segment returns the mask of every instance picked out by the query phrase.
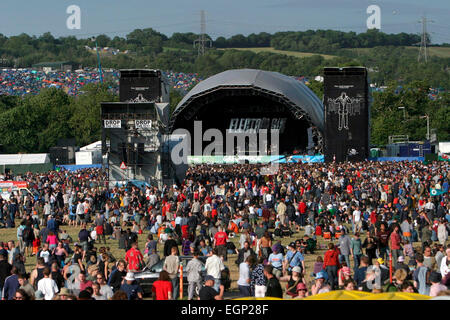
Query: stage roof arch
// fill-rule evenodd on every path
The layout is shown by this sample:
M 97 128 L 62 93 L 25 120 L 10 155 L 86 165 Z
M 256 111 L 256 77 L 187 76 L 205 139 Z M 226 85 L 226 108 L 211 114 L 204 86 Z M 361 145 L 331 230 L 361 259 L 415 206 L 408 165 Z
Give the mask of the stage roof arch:
M 324 109 L 322 103 L 312 90 L 299 81 L 291 77 L 275 72 L 252 69 L 236 69 L 225 71 L 210 77 L 200 82 L 191 90 L 184 97 L 177 106 L 172 115 L 170 123 L 170 130 L 172 131 L 179 116 L 193 105 L 195 105 L 195 100 L 206 95 L 212 94 L 217 91 L 235 89 L 252 89 L 281 100 L 288 106 L 297 119 L 304 117 L 320 131 L 324 132 Z

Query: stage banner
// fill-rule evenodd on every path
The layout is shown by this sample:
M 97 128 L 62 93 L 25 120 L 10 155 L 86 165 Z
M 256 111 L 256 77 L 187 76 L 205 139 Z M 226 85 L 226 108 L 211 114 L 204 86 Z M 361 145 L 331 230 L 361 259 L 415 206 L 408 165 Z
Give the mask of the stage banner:
M 369 109 L 367 72 L 366 68 L 360 67 L 348 67 L 344 68 L 324 68 L 324 96 L 323 101 L 324 107 L 325 129 L 324 135 L 325 139 L 324 152 L 326 162 L 359 161 L 363 161 L 368 158 L 369 146 Z

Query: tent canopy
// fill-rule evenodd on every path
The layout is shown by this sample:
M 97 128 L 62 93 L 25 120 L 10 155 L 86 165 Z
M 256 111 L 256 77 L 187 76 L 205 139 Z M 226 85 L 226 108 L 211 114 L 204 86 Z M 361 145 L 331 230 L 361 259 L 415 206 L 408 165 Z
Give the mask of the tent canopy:
M 50 163 L 50 161 L 49 154 L 45 153 L 39 153 L 37 154 L 4 154 L 0 155 L 0 165 L 11 165 L 32 164 L 37 164 Z

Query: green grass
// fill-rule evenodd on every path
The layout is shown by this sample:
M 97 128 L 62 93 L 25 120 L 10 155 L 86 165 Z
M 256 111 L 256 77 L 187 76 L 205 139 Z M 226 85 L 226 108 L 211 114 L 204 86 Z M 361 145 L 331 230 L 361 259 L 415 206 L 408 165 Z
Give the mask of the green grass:
M 450 47 L 428 47 L 427 50 L 429 55 L 431 56 L 435 56 L 443 58 L 450 58 Z M 419 51 L 419 47 L 407 47 L 408 49 L 415 50 L 417 53 L 417 55 Z
M 193 49 L 180 48 L 164 47 L 163 48 L 163 52 L 175 51 L 179 51 L 188 52 L 192 51 Z
M 450 58 L 450 47 L 428 47 L 428 52 L 429 56 L 434 56 L 444 58 Z M 355 52 L 362 55 L 368 54 L 372 50 L 376 50 L 373 48 L 346 48 L 342 50 L 347 50 Z M 419 47 L 412 46 L 408 46 L 407 49 L 412 51 L 418 54 L 419 50 Z
M 323 57 L 327 60 L 331 59 L 336 58 L 336 56 L 324 54 L 312 53 L 303 52 L 291 51 L 279 50 L 275 49 L 272 47 L 260 47 L 258 48 L 229 48 L 219 49 L 222 50 L 240 50 L 251 51 L 255 53 L 267 52 L 272 53 L 280 54 L 297 57 L 301 58 L 314 56 L 315 55 L 319 55 Z

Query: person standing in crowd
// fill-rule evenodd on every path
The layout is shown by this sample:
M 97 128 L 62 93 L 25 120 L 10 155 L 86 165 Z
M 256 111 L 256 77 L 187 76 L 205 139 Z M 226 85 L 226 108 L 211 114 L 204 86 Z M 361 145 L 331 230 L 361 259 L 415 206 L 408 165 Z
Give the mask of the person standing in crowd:
M 291 242 L 288 247 L 289 249 L 285 257 L 283 269 L 283 274 L 290 274 L 292 270 L 295 266 L 298 266 L 303 270 L 300 272 L 305 273 L 304 256 L 300 253 L 302 252 L 297 251 L 295 242 Z
M 19 281 L 18 280 L 18 272 L 17 268 L 13 266 L 11 269 L 11 275 L 6 278 L 4 283 L 2 296 L 4 301 L 5 300 L 13 300 L 14 298 L 15 292 L 19 289 L 20 285 Z
M 297 295 L 297 285 L 300 283 L 304 282 L 304 278 L 300 268 L 301 267 L 297 266 L 293 268 L 292 269 L 291 275 L 287 275 L 280 278 L 281 279 L 278 280 L 287 282 L 286 287 L 286 295 L 290 296 L 294 299 Z
M 441 259 L 440 270 L 442 278 L 445 278 L 450 272 L 450 249 L 449 246 L 446 250 L 446 256 Z
M 329 243 L 328 245 L 328 249 L 325 254 L 323 267 L 326 272 L 328 275 L 329 280 L 331 288 L 331 290 L 335 290 L 337 288 L 338 284 L 337 272 L 340 266 L 339 259 L 339 249 L 335 247 L 333 243 Z
M 108 281 L 108 285 L 112 288 L 114 293 L 118 291 L 119 290 L 123 280 L 125 277 L 127 272 L 126 269 L 126 262 L 123 260 L 119 260 L 116 267 L 111 273 Z
M 218 291 L 214 289 L 215 285 L 215 279 L 214 277 L 210 275 L 206 275 L 205 277 L 205 281 L 204 286 L 200 289 L 199 296 L 199 300 L 223 300 L 224 288 L 223 284 L 219 286 L 219 291 Z
M 192 300 L 194 297 L 194 293 L 199 291 L 202 285 L 202 280 L 201 273 L 204 265 L 198 258 L 200 254 L 198 250 L 194 250 L 193 258 L 188 262 L 186 266 L 185 271 L 187 275 L 188 285 L 188 300 Z
M 125 257 L 125 261 L 127 262 L 128 267 L 128 271 L 133 272 L 137 272 L 141 270 L 143 268 L 144 264 L 144 259 L 142 253 L 139 251 L 137 242 L 134 242 L 131 246 L 130 250 L 128 250 Z
M 3 297 L 3 290 L 6 278 L 11 275 L 11 270 L 12 268 L 11 264 L 8 263 L 7 258 L 7 251 L 1 247 L 0 252 L 0 294 L 2 299 Z
M 392 253 L 392 261 L 394 268 L 397 268 L 397 265 L 398 257 L 402 255 L 401 239 L 400 230 L 400 226 L 396 225 L 391 233 L 389 237 L 390 249 Z
M 368 258 L 369 262 L 368 260 L 369 265 L 371 265 L 376 257 L 377 245 L 375 237 L 373 236 L 371 231 L 367 231 L 365 240 L 364 241 L 362 247 L 365 248 L 365 253 Z
M 38 281 L 37 286 L 37 290 L 39 290 L 45 296 L 45 300 L 52 300 L 55 295 L 59 292 L 56 282 L 52 279 L 50 277 L 50 269 L 46 266 L 43 271 L 43 278 Z
M 260 257 L 258 260 L 257 264 L 253 269 L 251 272 L 251 282 L 250 280 L 251 291 L 252 295 L 256 297 L 257 298 L 261 298 L 265 297 L 266 289 L 266 280 L 264 272 L 264 258 Z
M 273 273 L 277 278 L 278 279 L 282 276 L 283 270 L 283 254 L 282 254 L 280 249 L 280 245 L 276 244 L 272 246 L 272 252 L 269 256 L 268 261 L 269 265 L 270 263 L 273 267 Z
M 164 270 L 162 270 L 159 275 L 159 276 L 158 280 L 153 283 L 152 286 L 152 295 L 154 300 L 172 300 L 173 294 L 173 289 L 172 282 L 171 280 L 168 272 Z
M 417 253 L 415 258 L 417 267 L 413 274 L 414 284 L 414 286 L 420 294 L 425 295 L 429 295 L 430 289 L 429 283 L 430 283 L 429 279 L 430 275 L 430 270 L 423 264 L 424 260 L 423 256 L 421 253 Z
M 166 257 L 165 262 L 164 260 L 163 270 L 167 271 L 172 282 L 173 292 L 173 299 L 176 300 L 178 296 L 179 282 L 179 275 L 178 273 L 180 265 L 180 261 L 178 255 L 177 256 L 178 251 L 176 247 L 172 247 L 170 256 Z
M 351 240 L 350 247 L 350 253 L 353 258 L 354 264 L 354 272 L 356 273 L 360 265 L 360 262 L 362 254 L 362 245 L 360 237 L 358 232 L 356 232 Z
M 140 285 L 135 281 L 135 277 L 133 272 L 128 272 L 125 277 L 123 282 L 120 288 L 120 291 L 126 292 L 128 300 L 142 300 L 143 298 L 143 291 Z
M 273 275 L 272 270 L 273 272 L 273 267 L 270 265 L 266 265 L 264 268 L 264 274 L 267 279 L 265 297 L 270 297 L 283 298 L 283 292 L 280 283 L 277 278 Z
M 35 291 L 32 285 L 28 282 L 27 275 L 23 273 L 20 273 L 18 276 L 18 281 L 20 285 L 19 289 L 24 290 L 31 299 L 34 299 L 35 295 Z
M 340 253 L 339 259 L 341 263 L 345 261 L 350 268 L 350 259 L 349 257 L 351 253 L 351 242 L 352 244 L 350 237 L 345 234 L 345 230 L 343 227 L 340 231 L 341 235 L 338 240 Z
M 252 296 L 251 291 L 250 280 L 251 282 L 251 269 L 255 263 L 256 262 L 254 257 L 255 256 L 249 255 L 245 261 L 239 264 L 239 278 L 237 282 L 240 295 L 243 297 L 248 297 Z
M 223 257 L 223 261 L 227 261 L 227 250 L 226 245 L 228 241 L 228 236 L 221 226 L 219 228 L 218 226 L 218 231 L 214 236 L 213 246 L 217 249 L 217 254 L 221 257 Z M 217 283 L 216 286 L 217 288 Z
M 223 261 L 217 254 L 219 253 L 215 247 L 212 251 L 212 256 L 208 257 L 205 264 L 206 274 L 211 276 L 214 278 L 214 282 L 213 287 L 217 292 L 219 292 L 221 283 L 221 273 L 225 268 Z

